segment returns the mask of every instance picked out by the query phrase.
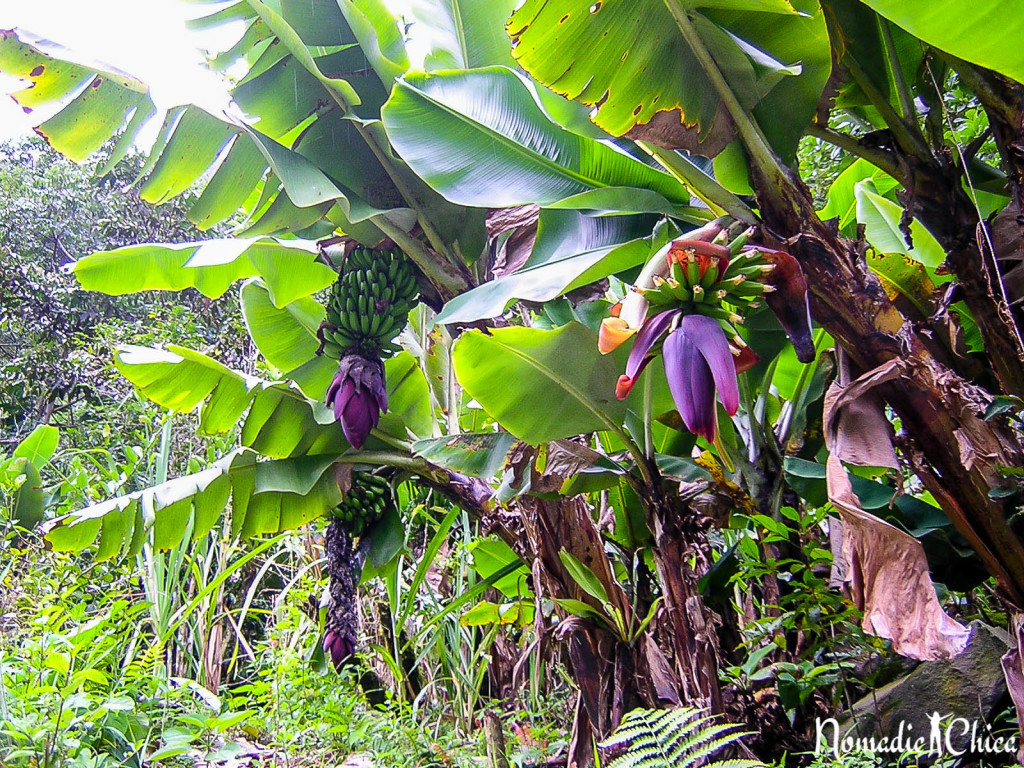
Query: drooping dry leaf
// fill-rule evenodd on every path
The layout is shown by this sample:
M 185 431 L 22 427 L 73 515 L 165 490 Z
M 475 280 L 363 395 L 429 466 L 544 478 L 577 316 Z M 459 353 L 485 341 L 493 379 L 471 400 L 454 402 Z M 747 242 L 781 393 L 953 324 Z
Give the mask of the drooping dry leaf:
M 831 451 L 847 463 L 862 466 L 899 468 L 898 460 L 893 447 L 893 431 L 891 423 L 886 418 L 882 402 L 871 393 L 866 392 L 843 398 L 837 406 L 838 412 L 834 425 Z
M 535 474 L 531 482 L 531 490 L 535 492 L 556 492 L 561 488 L 565 481 L 602 458 L 601 454 L 582 444 L 563 439 L 548 443 L 544 448 L 544 466 L 539 475 Z
M 719 103 L 710 130 L 701 130 L 699 126 L 685 123 L 679 108 L 655 113 L 649 122 L 636 125 L 626 133 L 626 137 L 636 141 L 646 141 L 667 149 L 677 149 L 711 158 L 720 153 L 735 137 L 735 127 L 724 106 Z
M 679 685 L 675 675 L 667 659 L 656 643 L 649 634 L 644 634 L 641 639 L 642 646 L 650 673 L 649 683 L 655 694 L 659 705 L 672 705 L 679 706 L 681 703 L 678 690 Z
M 884 430 L 875 416 L 868 415 L 862 424 L 842 415 L 841 411 L 855 404 L 852 414 L 871 414 L 871 401 L 864 399 L 872 388 L 899 375 L 896 363 L 878 368 L 844 388 L 833 383 L 825 397 L 825 437 L 830 454 L 825 468 L 829 499 L 840 513 L 842 525 L 834 534 L 841 535 L 840 558 L 836 571 L 856 605 L 864 611 L 863 630 L 892 641 L 894 650 L 901 655 L 923 660 L 950 658 L 963 651 L 969 637 L 969 630 L 945 614 L 938 601 L 921 544 L 910 535 L 862 509 L 841 461 L 864 460 L 871 466 L 898 466 L 887 426 Z

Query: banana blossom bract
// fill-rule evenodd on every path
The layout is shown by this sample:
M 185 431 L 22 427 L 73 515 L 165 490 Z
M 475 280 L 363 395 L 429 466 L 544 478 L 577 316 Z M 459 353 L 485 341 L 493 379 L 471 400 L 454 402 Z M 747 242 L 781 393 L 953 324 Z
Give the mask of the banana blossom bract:
M 370 358 L 352 352 L 341 359 L 339 369 L 327 391 L 326 405 L 333 408 L 335 416 L 340 422 L 346 439 L 357 450 L 362 447 L 371 430 L 377 426 L 381 413 L 387 411 L 387 395 L 384 366 L 379 358 Z
M 734 415 L 740 407 L 736 368 L 734 357 L 724 332 L 714 319 L 694 314 L 684 315 L 680 310 L 669 310 L 650 318 L 641 329 L 627 363 L 626 372 L 618 381 L 616 396 L 625 400 L 642 371 L 653 358 L 652 349 L 667 332 L 662 349 L 666 374 L 673 400 L 688 430 L 714 443 L 718 432 L 716 393 L 729 415 Z

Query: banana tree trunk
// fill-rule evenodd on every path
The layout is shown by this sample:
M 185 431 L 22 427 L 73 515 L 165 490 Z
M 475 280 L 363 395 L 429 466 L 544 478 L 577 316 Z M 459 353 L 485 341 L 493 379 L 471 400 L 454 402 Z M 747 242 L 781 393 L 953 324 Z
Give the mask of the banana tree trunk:
M 709 609 L 699 591 L 698 581 L 711 565 L 709 544 L 706 535 L 710 522 L 682 503 L 677 496 L 666 494 L 659 487 L 645 499 L 648 524 L 655 537 L 654 558 L 663 592 L 671 637 L 675 671 L 680 681 L 683 700 L 689 705 L 706 707 L 717 713 L 722 712 L 722 697 L 718 676 L 720 657 L 718 642 L 718 617 Z
M 593 740 L 604 738 L 616 727 L 627 712 L 638 706 L 656 706 L 689 700 L 683 690 L 694 692 L 696 700 L 705 701 L 710 697 L 699 694 L 695 681 L 681 682 L 648 634 L 634 638 L 623 637 L 598 620 L 576 616 L 560 607 L 556 638 L 566 643 L 571 673 L 580 690 L 573 726 L 568 766 L 582 768 L 593 765 Z M 532 566 L 535 590 L 543 597 L 556 600 L 567 599 L 581 601 L 607 617 L 603 603 L 581 588 L 562 562 L 558 552 L 564 549 L 593 572 L 608 596 L 608 604 L 621 612 L 626 626 L 634 626 L 640 618 L 616 579 L 591 509 L 581 497 L 552 500 L 525 497 L 516 504 L 525 535 L 519 552 Z M 707 646 L 694 649 L 698 656 L 706 652 Z M 689 666 L 707 669 L 709 664 L 695 663 Z M 657 629 L 657 619 L 648 630 Z
M 808 279 L 814 317 L 844 348 L 862 369 L 871 371 L 888 364 L 898 367 L 898 377 L 877 389 L 900 417 L 908 454 L 916 456 L 922 482 L 943 507 L 950 519 L 978 552 L 1010 604 L 1024 606 L 1024 543 L 1007 522 L 1016 507 L 1013 498 L 994 498 L 990 491 L 1006 487 L 1000 468 L 1021 466 L 1024 458 L 1019 441 L 1009 428 L 983 417 L 992 396 L 938 362 L 913 326 L 903 320 L 852 243 L 836 236 L 815 214 L 810 194 L 800 180 L 779 164 L 769 169 L 754 167 L 754 181 L 767 232 L 798 258 Z

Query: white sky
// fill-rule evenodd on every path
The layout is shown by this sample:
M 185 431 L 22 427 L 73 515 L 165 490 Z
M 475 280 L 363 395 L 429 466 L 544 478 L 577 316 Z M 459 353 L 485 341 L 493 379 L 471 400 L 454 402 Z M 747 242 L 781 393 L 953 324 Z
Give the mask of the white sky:
M 199 34 L 185 28 L 185 18 L 209 14 L 221 6 L 165 0 L 0 0 L 0 29 L 19 27 L 97 60 L 103 61 L 134 75 L 151 86 L 151 93 L 158 108 L 191 102 L 221 110 L 227 103 L 226 93 L 218 78 L 202 66 L 203 57 L 199 47 L 217 50 L 228 47 L 241 33 L 237 25 Z M 0 81 L 0 140 L 26 133 L 45 116 L 40 110 L 28 117 L 6 94 L 18 89 L 18 81 L 3 77 Z

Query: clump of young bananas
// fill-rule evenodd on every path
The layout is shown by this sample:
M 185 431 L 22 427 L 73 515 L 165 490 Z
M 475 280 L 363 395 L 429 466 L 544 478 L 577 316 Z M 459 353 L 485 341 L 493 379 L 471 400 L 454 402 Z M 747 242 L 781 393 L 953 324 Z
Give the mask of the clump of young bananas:
M 349 350 L 368 355 L 382 356 L 399 350 L 392 342 L 406 324 L 408 314 L 415 304 L 418 296 L 414 268 L 401 251 L 377 251 L 356 247 L 346 258 L 343 269 L 332 290 L 326 313 L 326 318 L 320 332 L 323 343 L 322 351 L 331 357 L 339 359 Z
M 673 243 L 667 254 L 667 274 L 653 277 L 654 288 L 638 289 L 651 305 L 652 314 L 667 309 L 681 309 L 687 314 L 701 314 L 716 320 L 730 340 L 739 338 L 736 326 L 742 324 L 744 311 L 758 307 L 766 296 L 776 289 L 764 280 L 776 269 L 758 250 L 746 249 L 734 256 L 727 246 L 696 240 L 678 240 Z
M 351 486 L 340 503 L 331 512 L 332 517 L 345 527 L 351 536 L 359 536 L 363 534 L 379 520 L 393 501 L 391 488 L 385 479 L 366 473 L 353 473 Z

